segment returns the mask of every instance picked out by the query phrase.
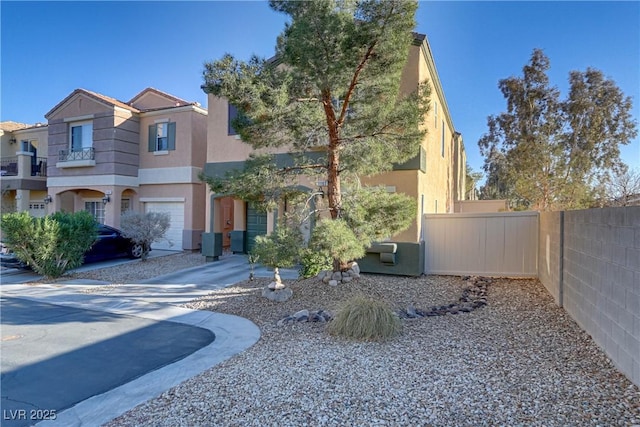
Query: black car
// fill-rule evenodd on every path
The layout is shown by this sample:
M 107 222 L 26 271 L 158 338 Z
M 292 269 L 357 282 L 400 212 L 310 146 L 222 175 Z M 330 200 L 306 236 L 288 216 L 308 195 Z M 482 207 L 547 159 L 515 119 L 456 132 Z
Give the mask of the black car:
M 143 251 L 142 245 L 138 244 L 123 236 L 121 231 L 115 228 L 100 224 L 98 226 L 97 238 L 91 248 L 85 253 L 84 262 L 88 263 L 127 256 L 131 258 L 140 258 Z M 5 248 L 0 258 L 1 266 L 9 268 L 23 268 L 27 267 Z
M 143 250 L 142 245 L 138 244 L 123 236 L 121 231 L 112 227 L 101 224 L 98 227 L 98 236 L 95 242 L 92 246 L 85 254 L 85 263 L 93 262 L 115 258 L 127 256 L 131 258 L 141 258 Z

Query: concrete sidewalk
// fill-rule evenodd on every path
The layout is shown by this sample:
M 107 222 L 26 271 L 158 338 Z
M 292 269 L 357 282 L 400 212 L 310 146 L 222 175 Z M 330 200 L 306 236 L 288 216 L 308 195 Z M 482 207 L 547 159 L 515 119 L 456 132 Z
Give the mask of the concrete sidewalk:
M 175 306 L 248 278 L 249 267 L 246 256 L 228 255 L 219 261 L 158 277 L 139 284 L 108 286 L 103 282 L 75 280 L 66 283 L 32 286 L 18 284 L 1 286 L 3 300 L 24 300 L 42 304 L 50 304 L 62 310 L 75 309 L 93 313 L 98 312 L 144 321 L 176 323 L 206 329 L 215 335 L 214 341 L 180 360 L 150 372 L 143 372 L 138 378 L 82 401 L 70 408 L 56 413 L 56 420 L 41 421 L 38 425 L 49 426 L 76 426 L 99 425 L 156 396 L 168 389 L 242 351 L 254 344 L 260 337 L 259 329 L 251 322 L 242 318 L 211 312 L 191 310 Z M 73 351 L 65 353 L 48 355 L 59 363 L 67 356 L 71 364 Z M 297 271 L 285 270 L 280 272 L 283 278 L 296 279 Z M 268 277 L 273 273 L 263 268 L 257 268 L 256 277 Z M 36 341 L 31 349 L 22 350 L 43 353 Z M 61 338 L 69 334 L 63 329 L 58 329 Z M 16 321 L 12 328 L 29 325 Z M 129 334 L 122 334 L 115 338 L 127 339 Z M 17 329 L 13 329 L 12 335 L 21 335 Z M 70 373 L 75 369 L 73 365 L 67 365 Z M 11 322 L 3 316 L 2 323 Z M 103 339 L 114 340 L 114 336 Z

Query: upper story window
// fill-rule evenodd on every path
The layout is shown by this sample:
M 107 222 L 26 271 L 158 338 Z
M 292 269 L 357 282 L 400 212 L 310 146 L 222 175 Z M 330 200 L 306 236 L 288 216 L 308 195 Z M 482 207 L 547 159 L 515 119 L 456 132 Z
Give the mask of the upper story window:
M 434 125 L 437 129 L 438 119 L 438 106 L 437 102 L 434 101 Z
M 64 149 L 59 151 L 59 160 L 56 167 L 72 167 L 91 166 L 95 165 L 95 161 L 93 143 L 93 123 L 90 119 L 85 121 L 69 121 L 69 149 Z
M 176 149 L 175 145 L 176 133 L 176 122 L 160 122 L 149 126 L 149 142 L 148 148 L 149 152 L 162 152 Z
M 228 135 L 237 135 L 237 133 L 235 129 L 234 129 L 232 125 L 232 121 L 238 116 L 238 111 L 236 107 L 229 103 L 228 104 Z
M 70 152 L 81 152 L 90 150 L 93 146 L 93 123 L 90 121 L 86 121 L 82 122 L 70 123 Z
M 441 146 L 441 156 L 444 157 L 445 155 L 445 132 L 444 119 L 442 122 L 442 127 Z

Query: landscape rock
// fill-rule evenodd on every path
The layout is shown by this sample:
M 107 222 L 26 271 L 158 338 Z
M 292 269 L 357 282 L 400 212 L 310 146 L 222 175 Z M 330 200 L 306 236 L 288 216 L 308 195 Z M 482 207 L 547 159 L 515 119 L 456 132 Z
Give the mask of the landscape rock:
M 262 289 L 262 296 L 270 300 L 278 302 L 283 302 L 288 300 L 293 296 L 293 292 L 290 288 L 276 289 L 270 289 L 268 286 Z
M 408 306 L 406 310 L 398 313 L 400 317 L 412 319 L 425 317 L 442 316 L 450 314 L 453 315 L 472 312 L 474 310 L 487 305 L 487 292 L 488 286 L 492 281 L 488 278 L 472 276 L 465 276 L 462 280 L 466 280 L 469 286 L 463 290 L 463 293 L 458 302 L 440 306 L 434 306 L 426 311 L 417 310 L 412 305 Z
M 317 322 L 321 323 L 325 323 L 332 320 L 333 316 L 330 312 L 322 310 L 312 311 L 304 309 L 297 312 L 292 315 L 286 316 L 277 322 L 277 326 L 283 326 L 287 324 L 294 323 Z

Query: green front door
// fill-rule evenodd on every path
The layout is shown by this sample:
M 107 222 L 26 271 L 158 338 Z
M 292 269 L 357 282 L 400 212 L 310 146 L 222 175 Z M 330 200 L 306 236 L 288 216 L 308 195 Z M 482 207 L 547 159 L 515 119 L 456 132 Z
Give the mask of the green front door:
M 267 231 L 267 216 L 266 212 L 262 212 L 258 210 L 256 210 L 250 203 L 247 207 L 247 232 L 246 236 L 247 240 L 247 251 L 249 252 L 253 249 L 255 242 L 255 238 L 260 235 L 266 235 Z

